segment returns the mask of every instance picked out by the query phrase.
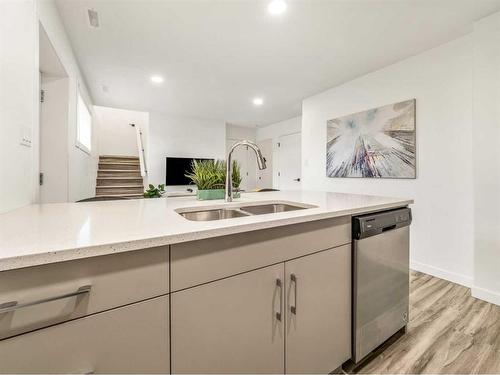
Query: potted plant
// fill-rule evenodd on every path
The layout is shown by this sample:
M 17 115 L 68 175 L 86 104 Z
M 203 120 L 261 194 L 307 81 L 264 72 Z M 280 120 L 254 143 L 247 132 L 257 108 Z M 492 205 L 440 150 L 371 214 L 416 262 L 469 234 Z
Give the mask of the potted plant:
M 153 186 L 155 185 L 149 184 L 149 189 L 144 192 L 144 197 L 147 198 L 161 198 L 162 196 L 165 192 L 165 185 L 163 184 L 158 185 L 158 187 Z
M 225 193 L 226 165 L 225 161 L 217 160 L 200 160 L 202 161 L 193 160 L 190 173 L 185 175 L 197 186 L 197 198 L 200 200 L 224 199 Z M 241 183 L 240 168 L 237 162 L 235 160 L 233 164 L 232 183 L 234 188 L 238 189 Z M 239 192 L 235 192 L 235 197 L 239 197 Z

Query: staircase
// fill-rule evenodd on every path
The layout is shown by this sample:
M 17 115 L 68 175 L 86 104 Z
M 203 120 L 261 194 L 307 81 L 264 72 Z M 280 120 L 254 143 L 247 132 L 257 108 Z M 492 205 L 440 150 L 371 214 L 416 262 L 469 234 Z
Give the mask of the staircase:
M 103 155 L 99 157 L 99 165 L 97 175 L 96 192 L 96 196 L 107 196 L 133 198 L 139 198 L 143 197 L 144 190 L 143 181 L 140 170 L 140 162 L 138 157 L 132 156 L 123 156 Z

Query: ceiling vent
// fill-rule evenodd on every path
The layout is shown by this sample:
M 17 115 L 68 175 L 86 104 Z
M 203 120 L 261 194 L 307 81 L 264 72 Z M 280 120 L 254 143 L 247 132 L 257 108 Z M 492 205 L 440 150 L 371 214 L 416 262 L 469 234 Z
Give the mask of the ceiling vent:
M 87 13 L 88 17 L 89 25 L 91 28 L 99 28 L 100 26 L 99 20 L 98 13 L 96 10 L 92 9 L 87 9 Z

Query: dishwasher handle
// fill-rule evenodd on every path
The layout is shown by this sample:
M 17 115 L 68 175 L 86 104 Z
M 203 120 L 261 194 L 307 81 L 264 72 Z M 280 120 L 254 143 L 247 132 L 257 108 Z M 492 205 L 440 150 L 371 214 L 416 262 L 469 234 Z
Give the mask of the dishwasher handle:
M 392 230 L 397 228 L 397 225 L 395 224 L 387 226 L 383 228 L 382 227 L 382 232 L 384 232 Z

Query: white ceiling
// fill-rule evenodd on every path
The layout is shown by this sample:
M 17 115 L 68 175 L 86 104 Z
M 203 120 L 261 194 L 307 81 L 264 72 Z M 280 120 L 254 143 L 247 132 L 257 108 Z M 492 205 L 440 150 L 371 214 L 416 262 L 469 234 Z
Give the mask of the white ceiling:
M 267 1 L 191 0 L 175 1 L 141 0 L 57 0 L 58 7 L 96 104 L 136 110 L 148 110 L 222 120 L 241 125 L 263 125 L 300 115 L 302 99 L 458 37 L 471 31 L 473 22 L 500 9 L 500 0 L 317 0 L 289 1 L 286 13 L 278 17 L 267 14 Z M 99 12 L 100 29 L 90 29 L 86 16 L 86 8 L 93 8 Z M 166 80 L 161 86 L 154 86 L 148 78 L 153 74 L 161 74 Z M 265 102 L 262 107 L 254 107 L 252 98 L 262 96 Z

